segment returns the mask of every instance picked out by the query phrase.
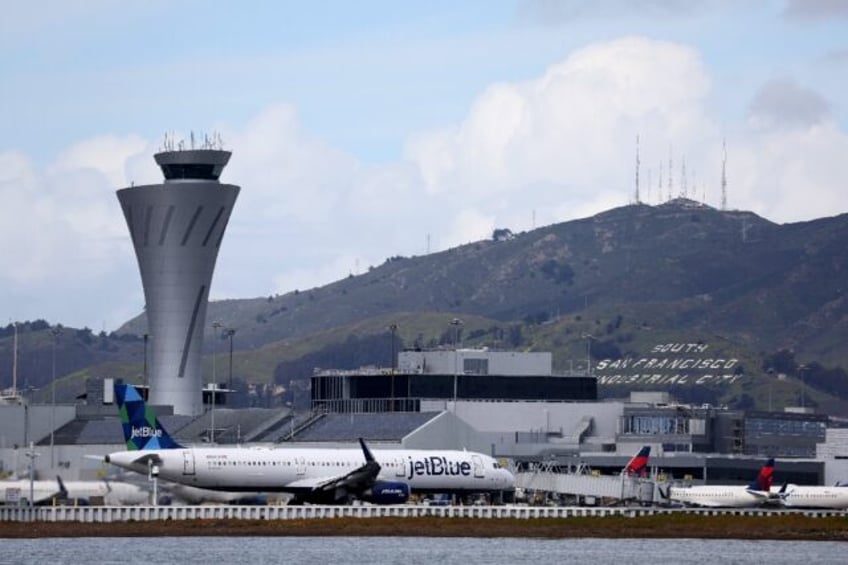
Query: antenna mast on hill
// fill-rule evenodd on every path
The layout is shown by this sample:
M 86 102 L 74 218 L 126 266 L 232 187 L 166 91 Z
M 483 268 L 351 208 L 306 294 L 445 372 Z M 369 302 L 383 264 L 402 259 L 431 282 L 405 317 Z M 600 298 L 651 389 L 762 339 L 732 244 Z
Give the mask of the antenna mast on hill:
M 668 197 L 669 201 L 673 199 L 673 164 L 672 147 L 670 144 L 669 149 L 669 163 L 668 172 L 669 176 L 668 181 Z
M 646 202 L 650 203 L 651 199 L 652 176 L 652 169 L 649 168 L 648 171 L 647 187 Z
M 681 197 L 686 198 L 688 197 L 687 177 L 686 172 L 686 168 L 685 155 L 682 159 L 681 174 Z
M 640 169 L 639 146 L 639 134 L 637 134 L 636 139 L 636 151 L 635 174 L 635 205 L 640 203 L 639 177 Z
M 659 170 L 658 182 L 657 199 L 658 203 L 662 202 L 663 175 L 663 165 L 662 160 L 660 161 Z
M 722 165 L 721 188 L 721 202 L 720 209 L 723 211 L 727 209 L 727 190 L 726 167 L 727 156 L 726 145 L 726 138 L 723 141 L 723 158 Z

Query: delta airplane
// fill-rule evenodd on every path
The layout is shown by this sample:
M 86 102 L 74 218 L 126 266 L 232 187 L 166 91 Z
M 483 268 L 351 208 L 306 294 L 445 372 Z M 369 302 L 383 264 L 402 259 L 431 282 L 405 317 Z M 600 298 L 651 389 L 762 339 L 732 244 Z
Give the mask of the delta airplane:
M 844 509 L 848 509 L 848 485 L 837 485 L 832 487 L 824 486 L 802 486 L 791 484 L 784 484 L 777 494 L 782 505 L 789 508 Z
M 775 499 L 777 495 L 771 492 L 771 484 L 773 479 L 774 461 L 772 457 L 761 469 L 756 479 L 749 486 L 721 485 L 708 485 L 684 487 L 667 486 L 665 491 L 659 486 L 659 491 L 662 498 L 688 505 L 711 507 L 749 507 L 758 506 Z
M 64 481 L 58 476 L 56 481 L 44 480 L 32 480 L 32 497 L 34 505 L 41 505 L 50 504 L 59 499 L 80 501 L 87 503 L 95 498 L 102 499 L 105 505 L 135 505 L 149 502 L 150 493 L 138 485 L 127 483 L 106 480 L 92 481 Z M 22 500 L 30 498 L 30 481 L 25 479 L 10 481 L 0 481 L 0 493 L 3 493 L 2 502 L 7 502 L 16 498 Z
M 137 390 L 130 385 L 115 384 L 115 394 L 128 450 L 105 455 L 105 461 L 122 468 L 145 474 L 151 473 L 164 480 L 205 489 L 236 492 L 286 492 L 294 495 L 293 505 L 305 502 L 331 504 L 346 503 L 356 499 L 379 504 L 404 503 L 412 493 L 500 493 L 514 490 L 514 476 L 493 458 L 484 454 L 464 451 L 430 450 L 370 450 L 363 440 L 359 439 L 361 449 L 206 447 L 183 447 L 173 440 L 144 402 Z
M 626 466 L 622 469 L 622 474 L 630 476 L 641 476 L 643 477 L 647 475 L 649 458 L 650 456 L 650 446 L 643 446 L 637 454 L 633 456 Z

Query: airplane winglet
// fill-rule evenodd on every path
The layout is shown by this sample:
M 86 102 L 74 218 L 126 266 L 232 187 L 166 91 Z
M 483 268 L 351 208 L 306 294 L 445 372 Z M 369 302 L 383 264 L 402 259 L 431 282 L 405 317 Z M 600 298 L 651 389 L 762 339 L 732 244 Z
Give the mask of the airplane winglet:
M 365 459 L 367 463 L 375 462 L 376 461 L 372 453 L 363 440 L 360 436 L 359 441 L 362 448 Z
M 57 479 L 59 490 L 60 495 L 61 494 L 62 498 L 68 498 L 68 492 L 61 477 L 62 476 L 57 475 Z

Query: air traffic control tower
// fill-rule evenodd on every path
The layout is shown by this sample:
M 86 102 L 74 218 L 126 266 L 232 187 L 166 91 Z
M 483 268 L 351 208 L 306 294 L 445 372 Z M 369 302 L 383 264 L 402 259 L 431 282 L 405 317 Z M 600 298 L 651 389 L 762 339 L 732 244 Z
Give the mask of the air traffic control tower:
M 145 297 L 149 339 L 149 402 L 156 405 L 172 405 L 176 414 L 196 416 L 202 414 L 202 349 L 209 290 L 219 248 L 240 187 L 219 182 L 219 177 L 231 154 L 207 143 L 203 149 L 166 150 L 154 156 L 166 179 L 160 184 L 127 187 L 117 191 L 138 261 Z

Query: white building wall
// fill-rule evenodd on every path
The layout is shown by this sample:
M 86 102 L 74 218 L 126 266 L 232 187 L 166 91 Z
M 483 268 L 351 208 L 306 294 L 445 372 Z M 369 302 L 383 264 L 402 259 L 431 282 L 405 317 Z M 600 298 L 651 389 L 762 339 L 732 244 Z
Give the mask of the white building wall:
M 422 401 L 421 410 L 426 412 L 445 410 L 460 420 L 477 433 L 479 437 L 476 441 L 484 446 L 481 451 L 498 454 L 531 455 L 544 452 L 581 450 L 585 452 L 600 451 L 616 443 L 619 421 L 624 409 L 624 402 L 564 403 L 521 402 L 488 402 L 458 401 L 455 406 L 452 401 Z M 433 446 L 452 445 L 450 437 L 436 438 L 429 433 L 426 441 L 434 441 Z M 633 447 L 624 445 L 628 455 Z M 583 443 L 579 444 L 582 436 Z
M 817 459 L 825 461 L 825 472 L 824 485 L 833 485 L 837 483 L 848 483 L 848 429 L 844 428 L 827 428 L 825 442 L 817 445 Z
M 398 365 L 401 372 L 430 374 L 464 374 L 463 368 L 466 360 L 483 359 L 488 360 L 488 374 L 503 376 L 550 376 L 552 372 L 552 354 L 548 352 L 513 352 L 491 351 L 476 349 L 458 349 L 456 350 L 421 351 L 404 351 L 399 354 Z

